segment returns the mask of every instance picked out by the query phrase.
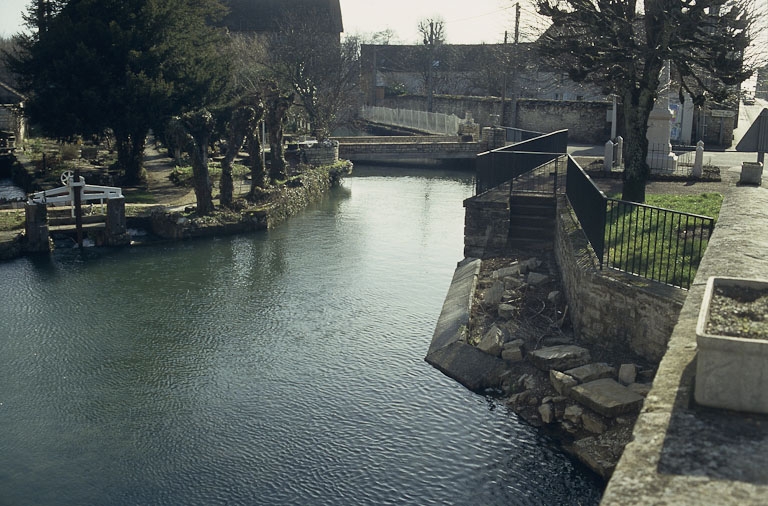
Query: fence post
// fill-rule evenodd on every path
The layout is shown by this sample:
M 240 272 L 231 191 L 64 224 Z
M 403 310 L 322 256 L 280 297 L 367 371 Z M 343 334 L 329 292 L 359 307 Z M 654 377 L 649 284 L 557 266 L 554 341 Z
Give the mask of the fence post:
M 610 173 L 612 168 L 613 162 L 613 153 L 614 145 L 612 141 L 608 140 L 605 145 L 604 156 L 604 171 Z
M 694 164 L 693 169 L 693 176 L 699 178 L 702 176 L 703 170 L 703 163 L 704 145 L 703 141 L 699 140 L 697 144 Z

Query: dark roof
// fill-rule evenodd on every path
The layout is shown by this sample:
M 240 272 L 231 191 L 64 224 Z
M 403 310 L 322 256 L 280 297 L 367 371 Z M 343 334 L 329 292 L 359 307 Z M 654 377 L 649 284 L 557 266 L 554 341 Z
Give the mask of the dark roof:
M 521 43 L 515 48 L 510 44 L 468 44 L 460 45 L 446 44 L 440 47 L 434 55 L 441 70 L 457 72 L 470 72 L 480 70 L 495 60 L 504 60 L 503 55 L 511 59 L 515 57 L 518 62 L 528 64 L 534 60 L 532 53 L 535 44 L 527 43 Z M 361 48 L 363 60 L 370 61 L 375 50 L 377 68 L 386 71 L 410 71 L 417 70 L 421 66 L 425 56 L 425 45 L 374 45 L 364 44 Z
M 304 12 L 311 11 L 324 31 L 337 34 L 343 32 L 343 25 L 340 4 L 339 0 L 223 0 L 222 2 L 231 10 L 225 18 L 224 23 L 231 31 L 273 32 L 277 31 L 281 23 L 292 16 L 299 16 Z
M 0 104 L 13 104 L 22 102 L 27 99 L 25 96 L 10 86 L 0 81 Z

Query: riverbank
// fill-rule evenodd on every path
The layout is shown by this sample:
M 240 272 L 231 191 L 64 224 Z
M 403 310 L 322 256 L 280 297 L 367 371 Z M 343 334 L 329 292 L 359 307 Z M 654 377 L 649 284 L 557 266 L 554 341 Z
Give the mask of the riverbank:
M 138 245 L 165 240 L 184 240 L 198 237 L 227 235 L 250 232 L 272 228 L 324 196 L 331 187 L 352 171 L 352 162 L 341 160 L 331 165 L 316 166 L 293 164 L 290 179 L 284 183 L 266 190 L 257 201 L 249 201 L 244 198 L 250 188 L 250 181 L 241 181 L 235 184 L 236 205 L 229 209 L 220 207 L 214 183 L 214 202 L 217 210 L 209 216 L 198 216 L 195 211 L 196 200 L 194 191 L 191 187 L 174 183 L 172 176 L 175 166 L 172 160 L 161 153 L 152 143 L 148 143 L 145 152 L 146 183 L 142 186 L 122 188 L 128 202 L 150 202 L 126 204 L 126 223 L 129 230 L 140 233 L 131 239 L 130 245 Z M 23 227 L 10 230 L 0 230 L 0 260 L 9 260 L 25 254 Z M 19 162 L 31 169 L 29 161 L 21 155 Z M 0 212 L 21 214 L 20 223 L 23 223 L 23 211 L 9 211 Z M 60 237 L 72 232 L 57 231 Z
M 466 259 L 457 269 L 426 358 L 429 363 L 471 390 L 503 399 L 508 407 L 527 422 L 559 441 L 563 449 L 607 481 L 631 436 L 632 428 L 643 399 L 650 389 L 656 366 L 628 352 L 580 343 L 570 324 L 567 305 L 561 292 L 559 272 L 551 251 L 508 251 L 507 256 L 487 259 Z

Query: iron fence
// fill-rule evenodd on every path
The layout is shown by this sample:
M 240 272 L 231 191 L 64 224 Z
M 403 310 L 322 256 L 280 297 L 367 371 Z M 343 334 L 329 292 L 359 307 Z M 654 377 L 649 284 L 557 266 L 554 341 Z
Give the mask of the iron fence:
M 685 289 L 689 288 L 713 231 L 715 222 L 713 218 L 670 210 L 606 197 L 577 163 L 569 156 L 566 180 L 566 195 L 602 267 L 612 268 L 656 281 Z
M 607 266 L 663 283 L 688 289 L 692 282 L 711 235 L 714 229 L 714 218 L 669 210 L 637 203 L 613 199 L 607 199 L 605 235 L 605 249 L 604 262 Z
M 561 155 L 538 166 L 514 178 L 510 183 L 510 192 L 553 195 L 565 190 L 565 170 L 563 170 L 567 159 L 567 155 Z
M 483 153 L 479 154 L 476 160 L 476 195 L 502 184 L 560 157 L 567 152 L 567 130 L 562 130 Z
M 568 159 L 566 179 L 566 196 L 579 221 L 587 239 L 593 248 L 602 268 L 603 264 L 605 239 L 607 200 L 606 196 L 593 182 L 575 160 L 569 156 Z

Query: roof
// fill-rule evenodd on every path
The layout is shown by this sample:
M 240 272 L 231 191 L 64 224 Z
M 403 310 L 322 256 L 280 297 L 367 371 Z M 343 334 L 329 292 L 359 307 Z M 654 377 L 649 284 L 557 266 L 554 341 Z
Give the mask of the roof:
M 465 72 L 475 72 L 481 70 L 491 62 L 504 59 L 503 54 L 512 59 L 517 54 L 516 62 L 526 65 L 532 64 L 535 60 L 532 54 L 534 45 L 530 43 L 521 43 L 516 48 L 510 44 L 468 44 L 462 45 L 446 44 L 438 48 L 434 54 L 435 61 L 433 64 L 439 67 L 442 71 Z M 422 45 L 379 45 L 363 44 L 361 48 L 363 60 L 371 61 L 375 52 L 376 68 L 385 71 L 416 71 L 422 66 L 426 53 L 426 47 Z
M 329 33 L 340 34 L 343 30 L 340 0 L 222 0 L 223 4 L 231 10 L 224 20 L 224 24 L 232 31 L 277 32 L 281 22 L 303 12 L 312 11 L 314 17 L 327 22 L 318 21 L 320 27 Z
M 26 100 L 25 96 L 10 86 L 0 81 L 0 103 L 5 104 L 13 104 L 22 102 Z

